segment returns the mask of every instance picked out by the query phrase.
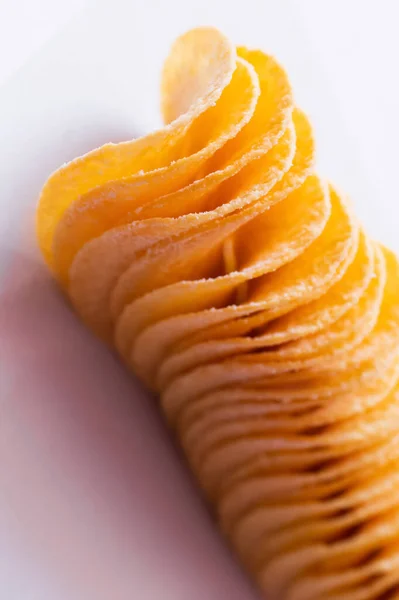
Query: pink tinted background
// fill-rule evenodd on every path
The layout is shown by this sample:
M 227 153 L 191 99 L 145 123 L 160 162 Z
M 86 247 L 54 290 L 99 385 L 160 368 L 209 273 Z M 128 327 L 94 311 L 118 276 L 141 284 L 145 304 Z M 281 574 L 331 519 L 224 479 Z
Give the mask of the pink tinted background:
M 70 594 L 99 599 L 151 598 L 248 600 L 254 597 L 217 534 L 159 417 L 155 402 L 124 369 L 112 354 L 86 332 L 69 309 L 43 267 L 27 255 L 15 256 L 0 299 L 1 367 L 8 374 L 2 390 L 1 452 L 0 488 L 20 527 L 20 540 L 38 559 L 41 569 L 55 577 Z

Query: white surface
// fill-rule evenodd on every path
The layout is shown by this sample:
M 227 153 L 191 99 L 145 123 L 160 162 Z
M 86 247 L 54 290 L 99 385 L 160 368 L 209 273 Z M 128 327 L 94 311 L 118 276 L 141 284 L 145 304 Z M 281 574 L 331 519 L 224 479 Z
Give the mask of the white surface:
M 71 18 L 88 4 L 88 0 L 69 0 L 65 2 L 60 0 L 10 0 L 0 0 L 0 84 L 4 82 L 17 68 L 21 67 L 31 54 L 58 32 Z
M 300 104 L 313 118 L 319 142 L 319 162 L 322 172 L 351 194 L 359 213 L 373 233 L 399 251 L 396 231 L 399 215 L 395 196 L 399 93 L 395 65 L 399 44 L 395 29 L 399 8 L 395 2 L 355 0 L 247 0 L 243 3 L 209 0 L 112 0 L 77 14 L 79 2 L 51 2 L 27 3 L 19 13 L 3 0 L 0 9 L 0 38 L 10 51 L 0 52 L 0 127 L 0 290 L 0 549 L 0 597 L 15 600 L 78 598 L 78 585 L 85 583 L 84 599 L 130 600 L 139 585 L 141 599 L 170 598 L 174 600 L 219 599 L 243 600 L 251 596 L 211 527 L 148 401 L 111 357 L 84 332 L 50 285 L 33 247 L 32 220 L 37 195 L 48 173 L 63 162 L 108 140 L 115 141 L 143 133 L 158 124 L 158 77 L 161 63 L 174 36 L 197 24 L 217 24 L 237 42 L 260 47 L 275 54 L 290 72 Z M 60 23 L 75 13 L 74 17 L 64 29 Z M 31 5 L 40 6 L 44 12 L 34 12 Z

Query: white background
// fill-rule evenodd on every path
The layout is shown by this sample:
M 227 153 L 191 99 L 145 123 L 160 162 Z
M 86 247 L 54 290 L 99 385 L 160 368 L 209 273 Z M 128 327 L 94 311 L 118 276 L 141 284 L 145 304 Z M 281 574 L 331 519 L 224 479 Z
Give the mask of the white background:
M 352 196 L 358 211 L 372 234 L 398 250 L 397 166 L 399 127 L 399 87 L 397 74 L 399 6 L 395 0 L 246 0 L 240 3 L 229 0 L 114 0 L 110 2 L 0 0 L 0 277 L 0 300 L 0 323 L 16 321 L 13 343 L 6 347 L 7 335 L 0 329 L 0 443 L 0 597 L 15 600 L 77 597 L 77 584 L 70 573 L 64 577 L 47 564 L 46 546 L 57 552 L 68 537 L 69 555 L 61 554 L 58 560 L 81 566 L 88 588 L 85 598 L 140 599 L 252 598 L 211 528 L 153 412 L 142 407 L 150 402 L 103 349 L 85 335 L 53 290 L 38 262 L 31 232 L 31 220 L 37 195 L 48 173 L 64 161 L 103 142 L 140 134 L 158 125 L 158 74 L 172 38 L 193 25 L 212 24 L 219 26 L 238 43 L 257 46 L 276 55 L 291 73 L 299 104 L 311 115 L 317 132 L 320 171 Z M 67 388 L 74 376 L 84 388 L 85 402 L 75 399 L 81 387 Z M 9 290 L 5 287 L 15 262 L 22 265 Z M 104 429 L 101 450 L 95 443 L 98 421 Z M 26 302 L 37 307 L 29 313 L 20 290 L 28 290 Z M 110 454 L 120 463 L 103 467 Z M 121 520 L 117 524 L 108 516 L 120 512 Z M 104 596 L 92 590 L 100 580 Z M 60 373 L 54 378 L 55 369 L 67 369 L 68 377 Z M 58 364 L 50 360 L 62 347 Z M 112 470 L 112 486 L 103 473 Z M 126 519 L 138 520 L 131 531 Z M 163 502 L 153 502 L 152 497 L 163 497 Z M 168 542 L 174 535 L 183 542 Z M 161 440 L 148 442 L 148 435 Z M 23 331 L 17 327 L 26 318 Z

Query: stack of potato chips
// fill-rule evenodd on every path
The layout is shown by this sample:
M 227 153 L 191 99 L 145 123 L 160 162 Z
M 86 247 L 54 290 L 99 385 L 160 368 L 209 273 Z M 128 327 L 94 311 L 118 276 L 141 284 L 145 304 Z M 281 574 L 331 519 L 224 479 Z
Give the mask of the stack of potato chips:
M 222 528 L 230 542 L 269 599 L 310 600 L 356 600 L 399 597 L 399 267 L 396 256 L 368 237 L 345 199 L 314 172 L 314 142 L 309 121 L 295 105 L 287 75 L 273 58 L 259 51 L 236 48 L 215 28 L 198 28 L 178 38 L 166 60 L 162 78 L 162 110 L 166 127 L 142 138 L 104 146 L 59 168 L 44 185 L 37 213 L 38 235 L 44 257 L 82 319 L 96 334 L 116 348 L 125 362 L 158 396 L 167 421 L 176 434 Z

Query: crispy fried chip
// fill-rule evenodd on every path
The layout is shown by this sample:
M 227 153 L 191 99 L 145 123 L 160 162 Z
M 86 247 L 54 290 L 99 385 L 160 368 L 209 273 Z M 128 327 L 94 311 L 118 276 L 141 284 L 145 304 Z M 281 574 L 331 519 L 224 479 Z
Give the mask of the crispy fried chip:
M 61 167 L 44 185 L 37 212 L 38 236 L 43 255 L 82 320 L 101 338 L 115 347 L 126 364 L 160 397 L 161 410 L 176 435 L 226 537 L 268 598 L 295 600 L 369 600 L 399 598 L 399 262 L 391 252 L 370 239 L 356 219 L 346 199 L 314 173 L 315 150 L 312 129 L 306 116 L 295 106 L 287 74 L 273 58 L 260 51 L 234 47 L 218 30 L 200 27 L 179 37 L 163 67 L 161 104 L 165 127 L 140 139 L 104 146 Z
M 165 64 L 162 83 L 164 115 L 176 114 L 177 118 L 167 127 L 146 137 L 116 145 L 108 144 L 62 167 L 51 176 L 43 189 L 38 208 L 37 221 L 39 242 L 45 258 L 52 264 L 52 240 L 55 228 L 68 206 L 78 197 L 100 186 L 121 178 L 136 176 L 138 184 L 142 181 L 145 185 L 147 174 L 164 169 L 179 158 L 179 147 L 199 118 L 213 108 L 231 81 L 236 67 L 236 56 L 234 48 L 227 38 L 214 28 L 199 28 L 188 32 L 176 42 Z M 193 61 L 193 56 L 201 49 L 201 61 Z M 181 177 L 185 177 L 183 167 Z

